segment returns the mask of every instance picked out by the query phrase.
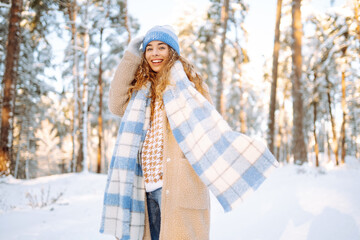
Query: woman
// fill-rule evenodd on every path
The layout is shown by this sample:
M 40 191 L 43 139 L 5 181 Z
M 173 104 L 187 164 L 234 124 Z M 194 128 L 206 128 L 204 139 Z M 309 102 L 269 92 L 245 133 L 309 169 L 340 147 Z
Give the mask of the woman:
M 212 106 L 207 87 L 191 65 L 181 56 L 177 37 L 171 26 L 156 26 L 148 31 L 144 38 L 140 37 L 132 40 L 119 65 L 110 87 L 109 108 L 116 115 L 123 116 L 110 168 L 104 200 L 103 222 L 100 231 L 114 235 L 119 239 L 209 239 L 209 214 L 210 204 L 208 188 L 214 193 L 226 211 L 231 210 L 244 194 L 257 188 L 263 181 L 268 171 L 277 162 L 263 145 L 241 134 L 233 132 Z M 141 43 L 143 52 L 139 51 Z

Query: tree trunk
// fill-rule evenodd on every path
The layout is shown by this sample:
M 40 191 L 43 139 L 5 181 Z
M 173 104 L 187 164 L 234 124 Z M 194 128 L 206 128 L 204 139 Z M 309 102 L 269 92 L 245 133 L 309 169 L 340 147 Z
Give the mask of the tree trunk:
M 99 92 L 99 105 L 98 124 L 98 142 L 97 161 L 97 173 L 101 173 L 102 148 L 103 130 L 102 108 L 103 102 L 103 98 L 102 69 L 102 42 L 103 32 L 103 28 L 101 28 L 100 33 L 100 44 L 99 49 L 100 53 L 99 72 L 98 80 Z
M 229 8 L 229 0 L 224 0 L 224 3 L 222 7 L 221 17 L 222 25 L 221 45 L 220 48 L 220 56 L 219 68 L 218 77 L 217 92 L 216 107 L 219 113 L 223 116 L 225 116 L 225 101 L 223 91 L 224 85 L 223 87 L 224 82 L 223 71 L 223 64 L 226 44 L 225 44 L 227 29 L 228 16 Z
M 341 144 L 341 163 L 343 164 L 345 163 L 346 149 L 346 133 L 345 131 L 347 114 L 346 113 L 346 81 L 345 77 L 346 73 L 345 74 L 345 69 L 343 69 L 342 73 L 341 77 L 342 76 L 341 80 L 342 92 L 341 105 L 343 113 L 343 117 L 342 122 L 340 134 Z M 347 48 L 347 46 L 346 46 L 342 48 L 342 55 L 345 60 L 345 64 L 347 64 L 346 54 Z
M 359 150 L 358 145 L 359 140 L 358 142 L 358 140 L 360 136 L 357 126 L 360 126 L 360 122 L 357 121 L 359 121 L 357 117 L 356 118 L 356 114 L 355 111 L 352 111 L 352 117 L 355 122 L 354 124 L 353 137 L 353 141 L 352 141 L 354 144 L 355 154 L 354 154 L 356 158 L 360 158 Z
M 18 175 L 19 166 L 20 162 L 20 156 L 22 149 L 21 138 L 21 134 L 18 134 L 18 148 L 15 161 L 15 165 L 14 174 L 13 174 L 16 179 Z M 22 131 L 22 128 L 23 122 L 21 122 L 19 128 L 19 133 L 23 132 Z
M 273 154 L 276 152 L 276 157 L 280 162 L 280 154 L 282 149 L 281 148 L 285 149 L 286 148 L 286 144 L 287 138 L 285 133 L 284 135 L 284 131 L 286 131 L 285 126 L 286 125 L 285 122 L 286 121 L 285 114 L 285 101 L 283 101 L 283 103 L 281 106 L 279 116 L 278 127 L 277 136 L 278 137 L 274 138 L 274 145 L 276 145 L 276 148 L 273 145 Z M 285 158 L 285 156 L 283 159 L 284 162 Z
M 31 150 L 30 139 L 30 134 L 29 125 L 30 119 L 26 117 L 25 130 L 26 128 L 26 146 L 25 153 L 26 151 L 25 162 L 25 170 L 24 168 L 25 177 L 27 180 L 30 179 L 30 154 Z
M 345 146 L 346 140 L 345 128 L 346 124 L 346 88 L 345 75 L 345 71 L 342 71 L 342 78 L 341 82 L 342 88 L 342 97 L 341 104 L 343 113 L 343 117 L 342 122 L 340 135 L 341 143 L 341 163 L 343 164 L 345 163 L 346 149 L 346 144 Z
M 73 63 L 72 71 L 73 77 L 73 85 L 74 101 L 74 105 L 72 111 L 73 111 L 72 126 L 72 160 L 69 165 L 68 172 L 75 172 L 76 170 L 75 165 L 76 167 L 76 134 L 78 130 L 78 128 L 76 122 L 77 117 L 78 113 L 77 108 L 78 110 L 78 105 L 77 107 L 79 97 L 78 94 L 78 80 L 79 82 L 78 73 L 78 67 L 77 44 L 77 29 L 76 25 L 77 9 L 77 4 L 76 0 L 71 1 L 73 2 L 69 2 L 68 9 L 68 13 L 71 24 L 71 39 L 72 43 Z
M 5 69 L 3 81 L 3 95 L 1 114 L 0 145 L 0 176 L 6 174 L 13 173 L 15 165 L 13 161 L 11 153 L 12 123 L 14 112 L 13 104 L 16 90 L 16 81 L 18 76 L 17 69 L 19 60 L 20 44 L 20 33 L 21 29 L 20 25 L 23 0 L 12 0 L 11 3 L 9 25 L 9 29 L 7 39 L 7 50 L 5 64 Z
M 331 160 L 331 153 L 332 147 L 330 143 L 330 139 L 328 131 L 326 131 L 326 137 L 327 153 L 328 161 L 326 162 L 330 162 Z
M 127 0 L 124 0 L 123 3 L 122 13 L 124 17 L 124 23 L 126 30 L 128 34 L 128 44 L 131 40 L 131 36 L 132 37 L 129 25 L 129 21 L 127 7 Z
M 273 53 L 272 79 L 271 92 L 269 112 L 268 129 L 268 141 L 269 149 L 273 154 L 274 150 L 274 146 L 275 128 L 275 120 L 276 98 L 277 84 L 278 66 L 278 62 L 280 46 L 280 28 L 281 16 L 282 0 L 278 0 L 277 3 L 276 17 L 275 34 Z
M 89 0 L 86 1 L 86 6 L 84 18 L 85 33 L 84 36 L 84 70 L 83 91 L 83 127 L 82 125 L 83 131 L 83 163 L 83 167 L 82 171 L 87 173 L 88 169 L 88 165 L 87 146 L 87 136 L 88 114 L 88 78 L 89 62 L 88 58 L 89 40 L 89 30 L 87 24 L 88 26 L 88 16 Z
M 238 35 L 238 29 L 242 30 L 242 24 L 238 23 L 235 18 L 235 22 L 234 23 L 236 28 L 235 31 L 235 41 L 233 44 L 233 46 L 236 52 L 236 55 L 234 69 L 235 74 L 238 73 L 238 84 L 240 92 L 239 99 L 239 113 L 240 131 L 241 133 L 246 134 L 247 130 L 246 115 L 246 103 L 247 99 L 245 99 L 244 94 L 243 84 L 242 77 L 242 64 L 244 63 L 248 63 L 249 61 L 247 53 L 244 49 L 241 48 L 239 39 Z
M 243 94 L 241 94 L 239 104 L 240 102 L 240 111 L 239 115 L 240 127 L 240 132 L 244 134 L 246 134 L 247 130 L 246 118 L 245 107 L 245 100 Z M 242 82 L 240 78 L 239 81 L 239 88 L 241 89 L 241 93 L 245 92 L 244 91 L 242 88 Z
M 279 110 L 278 125 L 278 129 L 277 133 L 278 135 L 275 141 L 273 142 L 276 144 L 276 148 L 274 148 L 274 153 L 276 149 L 277 155 L 278 156 L 276 156 L 279 161 L 288 162 L 289 158 L 289 154 L 288 147 L 289 137 L 292 133 L 289 133 L 287 121 L 288 119 L 287 113 L 285 109 L 285 104 L 290 96 L 289 95 L 288 93 L 291 86 L 290 82 L 286 82 L 283 90 L 284 94 L 283 93 L 284 98 L 281 105 Z M 282 156 L 279 154 L 282 153 Z
M 317 111 L 318 98 L 317 93 L 317 87 L 316 83 L 317 79 L 317 75 L 315 72 L 314 77 L 314 86 L 313 95 L 315 99 L 314 99 L 312 103 L 313 105 L 313 132 L 315 144 L 314 143 L 315 152 L 316 164 L 315 162 L 316 167 L 319 167 L 319 149 L 317 137 L 316 131 Z
M 78 100 L 77 104 L 78 110 L 78 119 L 79 133 L 77 137 L 79 145 L 77 149 L 78 153 L 77 155 L 76 162 L 75 171 L 78 172 L 82 171 L 83 155 L 83 128 L 80 126 L 83 126 L 83 118 L 82 97 L 80 85 L 80 79 L 77 84 L 78 86 Z
M 337 138 L 335 121 L 334 117 L 332 113 L 332 102 L 330 92 L 331 88 L 331 84 L 329 78 L 328 80 L 328 75 L 326 70 L 325 80 L 326 78 L 327 86 L 327 96 L 329 112 L 331 125 L 332 131 L 332 147 L 335 157 L 336 165 L 339 165 L 338 152 L 338 147 Z
M 278 130 L 278 134 L 276 138 L 274 139 L 275 143 L 274 145 L 276 145 L 276 148 L 273 149 L 273 154 L 279 162 L 280 158 L 281 146 L 282 137 L 282 133 L 281 132 L 282 130 L 280 126 L 279 126 Z
M 315 145 L 314 144 L 315 152 L 315 158 L 316 162 L 315 163 L 316 167 L 319 167 L 319 149 L 317 137 L 316 130 L 317 113 L 317 103 L 314 102 L 313 105 L 313 110 L 314 114 L 313 123 L 313 130 Z
M 247 130 L 246 118 L 246 114 L 245 109 L 246 101 L 244 97 L 244 91 L 241 76 L 239 76 L 238 85 L 240 91 L 239 100 L 239 113 L 240 131 L 241 133 L 246 134 Z M 237 55 L 237 60 L 236 60 L 238 68 L 241 69 L 241 65 L 240 60 L 241 56 Z
M 355 20 L 357 23 L 356 30 L 358 39 L 360 40 L 360 23 L 358 13 L 358 9 L 360 8 L 360 4 L 359 0 L 354 0 L 354 5 L 355 3 L 354 10 L 354 14 Z
M 294 163 L 301 165 L 307 161 L 307 152 L 305 144 L 305 140 L 303 130 L 303 110 L 302 87 L 302 57 L 301 53 L 302 37 L 301 9 L 301 0 L 293 0 L 292 9 L 292 36 L 293 40 L 292 47 L 292 85 L 293 107 L 293 139 L 292 150 L 294 157 Z
M 78 146 L 77 151 L 78 153 L 76 158 L 76 162 L 75 171 L 78 172 L 82 171 L 83 157 L 83 127 L 82 129 L 83 123 L 83 101 L 82 103 L 83 96 L 83 92 L 81 91 L 81 87 L 80 78 L 77 82 L 77 99 L 78 125 L 79 129 L 77 137 Z
M 247 130 L 246 118 L 246 114 L 245 110 L 246 100 L 244 97 L 244 92 L 243 85 L 241 77 L 241 62 L 242 56 L 241 48 L 238 43 L 238 39 L 236 37 L 236 42 L 234 45 L 234 47 L 236 51 L 235 70 L 235 74 L 238 69 L 239 73 L 239 81 L 238 79 L 240 93 L 239 100 L 239 104 L 240 108 L 239 112 L 240 130 L 241 133 L 246 134 Z M 246 58 L 244 61 L 248 61 Z M 247 57 L 245 56 L 244 56 L 245 58 Z

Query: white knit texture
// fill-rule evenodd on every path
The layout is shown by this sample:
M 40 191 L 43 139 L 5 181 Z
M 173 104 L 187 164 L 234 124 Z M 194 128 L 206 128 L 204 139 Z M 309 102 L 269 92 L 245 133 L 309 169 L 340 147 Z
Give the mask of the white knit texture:
M 162 112 L 160 106 L 161 102 L 156 100 L 154 109 L 153 120 L 150 127 L 146 135 L 142 150 L 142 168 L 144 176 L 145 188 L 147 192 L 151 192 L 163 186 L 163 182 L 162 178 L 163 172 L 163 142 L 164 144 L 163 135 L 163 127 Z

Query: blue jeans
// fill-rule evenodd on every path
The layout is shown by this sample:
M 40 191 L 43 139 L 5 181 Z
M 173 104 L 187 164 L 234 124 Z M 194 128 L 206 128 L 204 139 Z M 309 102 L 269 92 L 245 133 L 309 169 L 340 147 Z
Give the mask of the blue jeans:
M 147 205 L 149 220 L 150 229 L 151 237 L 152 240 L 159 240 L 160 231 L 161 217 L 161 202 L 162 188 L 159 188 L 159 189 L 149 192 L 146 193 Z

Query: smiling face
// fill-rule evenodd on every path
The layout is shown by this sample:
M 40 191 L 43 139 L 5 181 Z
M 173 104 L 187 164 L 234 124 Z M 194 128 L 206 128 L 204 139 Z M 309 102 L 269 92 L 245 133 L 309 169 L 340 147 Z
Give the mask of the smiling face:
M 167 63 L 169 58 L 170 50 L 168 45 L 163 42 L 159 41 L 152 41 L 146 46 L 145 53 L 145 57 L 152 70 L 155 72 L 159 72 Z

